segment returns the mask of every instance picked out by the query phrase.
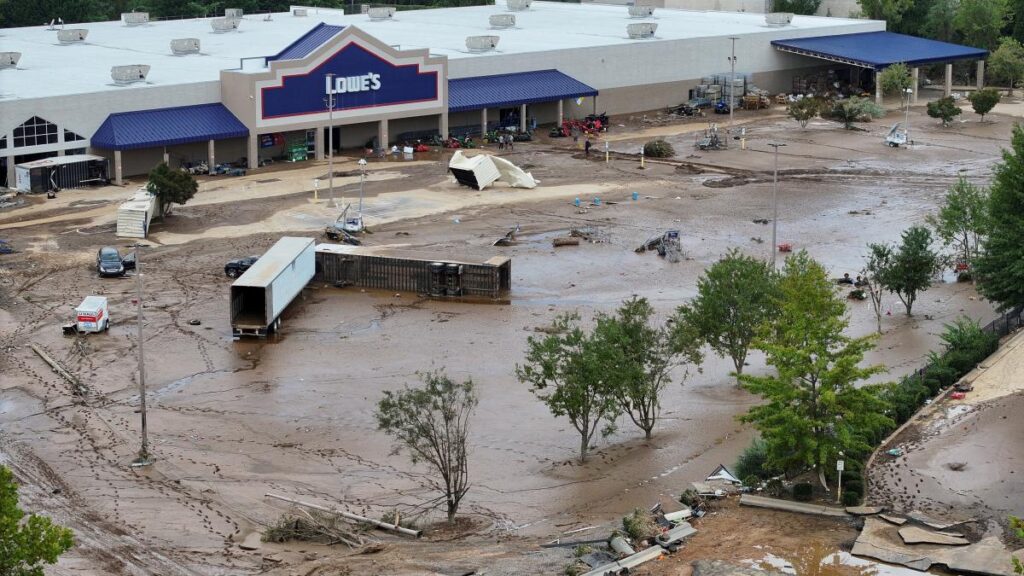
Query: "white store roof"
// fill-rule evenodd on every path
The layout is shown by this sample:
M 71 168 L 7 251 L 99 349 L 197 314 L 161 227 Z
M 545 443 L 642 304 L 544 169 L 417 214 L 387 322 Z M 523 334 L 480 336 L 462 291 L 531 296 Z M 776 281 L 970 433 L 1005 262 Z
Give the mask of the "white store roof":
M 484 58 L 496 54 L 513 54 L 697 38 L 736 36 L 784 30 L 765 25 L 764 14 L 656 9 L 653 19 L 629 19 L 626 6 L 535 2 L 529 10 L 516 13 L 516 28 L 497 30 L 489 29 L 488 16 L 506 12 L 505 2 L 498 0 L 500 5 L 401 11 L 391 21 L 370 21 L 366 15 L 344 15 L 338 10 L 309 8 L 306 18 L 276 12 L 268 22 L 263 14 L 246 15 L 236 32 L 214 33 L 209 19 L 155 21 L 131 28 L 120 21 L 66 25 L 70 28 L 89 29 L 85 42 L 68 45 L 58 44 L 57 32 L 42 26 L 0 30 L 0 52 L 22 52 L 19 68 L 0 70 L 0 102 L 21 98 L 35 98 L 116 90 L 130 90 L 138 86 L 162 86 L 218 80 L 221 69 L 237 69 L 241 58 L 275 55 L 320 22 L 337 25 L 355 25 L 386 43 L 404 49 L 429 49 L 432 54 L 446 55 L 449 59 Z M 797 16 L 784 29 L 793 31 L 795 36 L 806 36 L 820 28 L 823 34 L 843 33 L 843 27 L 859 27 L 849 32 L 861 31 L 866 20 Z M 111 78 L 111 66 L 144 64 L 152 67 L 145 82 L 117 87 Z M 468 53 L 465 44 L 466 36 L 495 35 L 501 37 L 496 52 Z M 201 43 L 200 55 L 172 56 L 170 42 L 179 38 L 198 38 Z M 637 22 L 654 22 L 658 25 L 655 38 L 640 40 L 627 38 L 626 25 Z

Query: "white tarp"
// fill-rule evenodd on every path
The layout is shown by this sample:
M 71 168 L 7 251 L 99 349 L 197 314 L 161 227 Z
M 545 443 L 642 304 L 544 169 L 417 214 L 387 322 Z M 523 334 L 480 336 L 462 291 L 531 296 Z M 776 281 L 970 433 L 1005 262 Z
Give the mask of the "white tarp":
M 529 174 L 505 159 L 485 154 L 479 154 L 471 157 L 465 156 L 461 150 L 456 150 L 449 163 L 449 168 L 460 184 L 466 185 L 481 190 L 499 180 L 508 184 L 513 187 L 534 189 L 538 182 Z

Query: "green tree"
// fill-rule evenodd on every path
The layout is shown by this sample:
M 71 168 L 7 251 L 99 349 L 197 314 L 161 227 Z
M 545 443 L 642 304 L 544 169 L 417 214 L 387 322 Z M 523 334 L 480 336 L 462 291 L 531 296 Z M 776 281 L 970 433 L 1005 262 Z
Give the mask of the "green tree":
M 765 352 L 768 364 L 775 369 L 775 374 L 766 376 L 741 375 L 743 388 L 762 397 L 766 402 L 752 409 L 740 419 L 754 424 L 767 445 L 768 465 L 789 471 L 813 468 L 824 482 L 823 471 L 828 469 L 841 452 L 862 453 L 870 450 L 872 438 L 893 423 L 884 413 L 887 407 L 873 387 L 857 388 L 857 383 L 884 370 L 882 366 L 860 367 L 865 353 L 874 346 L 874 336 L 853 339 L 843 335 L 848 323 L 845 314 L 845 303 L 837 294 L 823 267 L 802 251 L 787 259 L 779 284 L 780 313 L 775 321 L 765 326 L 754 346 Z
M 650 439 L 661 410 L 660 395 L 671 379 L 672 371 L 681 366 L 699 366 L 702 361 L 700 340 L 677 322 L 675 331 L 662 326 L 652 326 L 653 308 L 646 299 L 634 297 L 622 303 L 615 315 L 598 315 L 594 332 L 595 344 L 602 351 L 601 357 L 605 365 L 604 377 L 608 380 L 610 392 L 621 408 L 645 434 L 645 438 Z
M 745 255 L 734 248 L 704 272 L 697 282 L 697 296 L 688 304 L 678 308 L 676 325 L 693 331 L 700 340 L 706 343 L 721 357 L 732 359 L 736 374 L 742 374 L 749 349 L 757 334 L 758 327 L 774 318 L 778 311 L 777 298 L 777 276 L 766 262 Z
M 989 199 L 987 190 L 972 185 L 963 175 L 947 192 L 937 214 L 927 216 L 927 222 L 946 244 L 955 246 L 958 258 L 970 266 L 978 254 L 980 240 L 985 234 L 987 221 L 986 210 Z
M 993 80 L 1004 82 L 1008 89 L 1008 94 L 1012 95 L 1014 87 L 1018 85 L 1024 77 L 1024 44 L 1013 38 L 1003 38 L 1000 42 L 999 46 L 991 55 L 989 59 L 989 72 Z
M 1024 244 L 1021 240 L 1024 236 L 1024 131 L 1019 124 L 1014 128 L 1011 140 L 1011 150 L 1003 150 L 1003 160 L 995 166 L 993 182 L 990 188 L 987 215 L 987 237 L 983 240 L 981 253 L 975 261 L 975 269 L 979 291 L 988 299 L 996 303 L 1000 309 L 1004 310 L 1024 305 Z
M 991 111 L 1001 98 L 1000 92 L 992 88 L 986 88 L 973 92 L 968 98 L 972 105 L 973 110 L 982 117 L 980 121 L 984 122 L 984 116 Z
M 472 380 L 468 379 L 460 384 L 453 381 L 440 370 L 419 375 L 424 385 L 418 388 L 406 387 L 399 391 L 385 391 L 375 413 L 378 428 L 396 439 L 395 454 L 405 449 L 414 464 L 425 462 L 439 478 L 430 480 L 433 486 L 445 495 L 448 522 L 452 522 L 462 500 L 469 488 L 467 446 L 470 418 L 478 403 Z
M 866 289 L 867 294 L 871 301 L 876 320 L 876 330 L 879 335 L 883 333 L 881 321 L 882 317 L 882 301 L 884 289 L 880 279 L 880 275 L 884 263 L 888 262 L 891 258 L 892 249 L 887 245 L 878 245 L 876 249 L 869 245 L 869 254 L 864 268 L 861 273 L 861 278 L 864 283 L 862 289 Z
M 171 170 L 166 163 L 161 163 L 149 173 L 146 189 L 151 193 L 155 195 L 160 206 L 160 214 L 167 215 L 172 204 L 184 204 L 193 197 L 198 189 L 198 184 L 190 174 L 181 170 Z
M 951 96 L 947 96 L 933 101 L 927 104 L 927 114 L 931 117 L 941 119 L 943 127 L 948 126 L 952 119 L 956 116 L 960 115 L 962 111 L 956 104 Z
M 904 63 L 898 63 L 890 66 L 881 71 L 878 76 L 878 81 L 881 86 L 883 94 L 888 95 L 903 95 L 906 89 L 911 88 L 912 84 L 911 72 L 908 66 Z
M 1010 515 L 1009 520 L 1011 529 L 1014 535 L 1018 539 L 1024 539 L 1024 520 Z M 1012 560 L 1013 567 L 1015 574 L 1024 574 L 1024 564 L 1021 560 L 1014 556 Z
M 914 0 L 858 0 L 864 15 L 871 19 L 887 21 L 890 25 L 895 25 L 901 22 L 903 14 L 914 5 Z
M 44 565 L 56 563 L 59 556 L 74 545 L 72 531 L 66 528 L 52 523 L 50 518 L 34 514 L 27 515 L 18 505 L 17 485 L 14 481 L 12 472 L 4 466 L 0 466 L 0 576 L 44 576 Z
M 871 275 L 878 279 L 881 286 L 891 293 L 895 293 L 904 305 L 908 316 L 912 316 L 912 307 L 919 293 L 925 291 L 931 286 L 933 277 L 941 262 L 940 255 L 931 250 L 932 236 L 927 228 L 920 226 L 912 226 L 902 233 L 900 245 L 890 246 L 879 244 L 868 244 L 871 255 Z
M 787 111 L 788 115 L 799 123 L 802 128 L 806 128 L 808 122 L 819 114 L 821 109 L 821 103 L 817 98 L 804 97 L 789 104 Z
M 954 25 L 962 42 L 967 45 L 991 50 L 995 47 L 1007 20 L 1008 13 L 1006 0 L 960 0 L 954 20 Z
M 814 15 L 820 6 L 822 0 L 775 0 L 773 10 L 776 12 L 789 12 L 800 15 Z
M 585 333 L 579 325 L 579 314 L 569 313 L 558 316 L 553 323 L 550 333 L 543 337 L 529 337 L 525 364 L 516 366 L 516 375 L 520 382 L 530 385 L 533 393 L 544 402 L 555 417 L 566 416 L 580 435 L 580 461 L 585 463 L 591 441 L 604 421 L 603 433 L 610 434 L 614 429 L 613 421 L 619 413 L 619 406 L 604 370 L 607 365 L 607 351 L 592 334 Z
M 846 99 L 836 101 L 830 113 L 831 118 L 842 123 L 847 130 L 854 129 L 853 123 L 868 121 L 872 118 L 880 118 L 885 115 L 885 111 L 871 100 L 864 98 L 853 96 Z
M 936 0 L 929 8 L 924 18 L 924 23 L 922 27 L 923 35 L 933 39 L 947 42 L 951 42 L 955 39 L 956 31 L 955 20 L 958 4 L 958 0 Z

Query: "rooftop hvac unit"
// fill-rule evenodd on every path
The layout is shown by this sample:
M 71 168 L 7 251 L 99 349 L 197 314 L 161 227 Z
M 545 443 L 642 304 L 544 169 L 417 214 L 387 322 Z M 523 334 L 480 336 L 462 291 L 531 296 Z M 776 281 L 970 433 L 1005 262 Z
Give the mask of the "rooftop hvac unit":
M 243 9 L 239 8 L 226 8 L 225 11 L 224 17 L 227 18 L 242 19 L 243 15 Z
M 629 16 L 632 18 L 643 18 L 652 17 L 654 10 L 654 6 L 629 6 L 628 9 Z
M 58 39 L 61 44 L 70 44 L 84 42 L 88 34 L 88 29 L 62 29 L 57 31 L 58 33 Z
M 174 55 L 179 55 L 197 54 L 200 50 L 200 40 L 197 38 L 181 38 L 172 40 L 170 44 L 171 50 Z
M 111 68 L 111 76 L 115 83 L 119 85 L 125 85 L 137 82 L 145 81 L 150 69 L 150 65 L 124 65 L 122 66 L 115 66 Z
M 16 67 L 21 56 L 21 52 L 0 52 L 0 69 L 12 68 Z
M 373 6 L 368 8 L 367 13 L 371 21 L 381 21 L 393 18 L 396 11 L 396 8 L 392 6 Z
M 532 0 L 507 0 L 507 6 L 508 10 L 513 11 L 523 11 L 529 9 L 532 2 Z
M 223 18 L 211 19 L 211 25 L 215 33 L 223 33 L 237 30 L 241 20 L 237 18 Z
M 489 17 L 489 23 L 491 28 L 498 29 L 505 29 L 514 27 L 516 23 L 515 15 L 511 14 L 496 14 Z
M 121 19 L 124 24 L 128 26 L 134 26 L 143 25 L 149 23 L 149 12 L 130 12 L 121 14 Z
M 467 36 L 465 41 L 467 49 L 471 52 L 487 52 L 495 49 L 500 39 L 501 38 L 498 36 L 483 35 L 485 36 Z
M 308 13 L 307 9 L 303 8 L 294 8 L 292 11 L 293 16 L 298 17 L 306 17 Z
M 765 21 L 768 26 L 781 27 L 789 25 L 794 17 L 793 13 L 774 12 L 765 14 Z
M 627 33 L 629 38 L 636 39 L 650 38 L 654 36 L 658 25 L 655 23 L 632 23 L 627 25 Z

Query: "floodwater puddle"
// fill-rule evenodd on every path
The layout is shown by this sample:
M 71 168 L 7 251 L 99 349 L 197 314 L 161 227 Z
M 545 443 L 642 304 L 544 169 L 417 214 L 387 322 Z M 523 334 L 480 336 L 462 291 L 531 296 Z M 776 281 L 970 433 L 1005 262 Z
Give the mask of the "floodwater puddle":
M 920 576 L 920 572 L 903 567 L 893 566 L 853 556 L 846 551 L 837 551 L 832 547 L 819 543 L 815 543 L 804 547 L 792 554 L 780 553 L 781 555 L 768 552 L 761 560 L 746 560 L 748 565 L 770 571 L 776 571 L 795 576 Z

